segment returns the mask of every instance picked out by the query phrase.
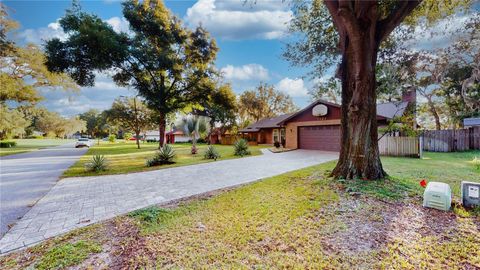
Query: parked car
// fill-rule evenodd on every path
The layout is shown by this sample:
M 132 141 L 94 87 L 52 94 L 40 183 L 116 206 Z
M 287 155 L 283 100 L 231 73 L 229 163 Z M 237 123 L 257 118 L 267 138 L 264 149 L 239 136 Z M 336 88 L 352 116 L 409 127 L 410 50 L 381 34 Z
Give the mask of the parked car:
M 90 147 L 91 145 L 91 143 L 89 139 L 87 138 L 79 138 L 75 144 L 75 148 L 86 147 Z

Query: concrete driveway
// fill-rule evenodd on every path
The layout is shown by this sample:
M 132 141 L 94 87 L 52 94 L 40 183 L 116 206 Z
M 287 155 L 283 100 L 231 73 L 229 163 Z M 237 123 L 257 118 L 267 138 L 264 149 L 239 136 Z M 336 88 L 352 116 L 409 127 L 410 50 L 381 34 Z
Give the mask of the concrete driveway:
M 308 150 L 299 150 L 283 153 L 273 154 L 266 150 L 265 154 L 261 156 L 249 157 L 152 171 L 120 175 L 74 178 L 67 178 L 60 181 L 0 240 L 0 254 L 37 243 L 45 239 L 65 233 L 71 230 L 114 217 L 137 209 L 215 190 L 247 183 L 321 163 L 337 159 L 339 153 Z
M 8 230 L 8 225 L 14 223 L 26 213 L 30 210 L 31 206 L 46 194 L 55 185 L 62 173 L 81 157 L 87 150 L 86 148 L 80 149 L 75 149 L 73 143 L 63 145 L 20 154 L 5 156 L 0 158 L 0 237 Z

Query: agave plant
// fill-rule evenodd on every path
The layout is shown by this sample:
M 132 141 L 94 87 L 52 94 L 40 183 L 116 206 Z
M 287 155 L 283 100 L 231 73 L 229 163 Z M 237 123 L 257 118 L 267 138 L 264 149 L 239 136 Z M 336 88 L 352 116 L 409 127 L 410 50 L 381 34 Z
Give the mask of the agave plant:
M 215 147 L 211 145 L 210 144 L 207 148 L 206 153 L 205 151 L 204 158 L 207 159 L 214 159 L 215 161 L 219 158 L 221 157 L 219 153 Z
M 234 145 L 234 155 L 238 156 L 242 156 L 249 155 L 252 153 L 248 150 L 248 142 L 244 139 L 239 139 Z
M 94 155 L 92 158 L 91 162 L 85 164 L 85 167 L 87 171 L 91 171 L 96 172 L 106 171 L 108 168 L 108 162 L 104 155 Z
M 175 163 L 174 158 L 175 160 L 176 154 L 172 146 L 166 144 L 158 150 L 152 158 L 146 161 L 146 165 L 149 167 L 158 165 L 171 164 Z
M 196 155 L 197 151 L 196 142 L 200 138 L 200 134 L 208 132 L 209 128 L 209 122 L 207 117 L 195 115 L 193 115 L 182 118 L 181 121 L 176 125 L 180 128 L 187 134 L 191 137 L 192 144 L 192 148 L 191 153 Z

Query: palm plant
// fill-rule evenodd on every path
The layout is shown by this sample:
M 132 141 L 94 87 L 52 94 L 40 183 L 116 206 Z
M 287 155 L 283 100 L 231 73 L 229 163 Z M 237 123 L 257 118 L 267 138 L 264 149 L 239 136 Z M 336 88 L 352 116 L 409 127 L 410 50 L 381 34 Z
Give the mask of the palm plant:
M 87 171 L 97 172 L 106 171 L 108 167 L 108 162 L 104 155 L 94 155 L 91 160 L 91 162 L 85 164 L 85 167 Z
M 197 149 L 196 145 L 197 141 L 201 134 L 208 132 L 210 128 L 209 124 L 208 117 L 195 115 L 191 115 L 189 116 L 183 117 L 177 125 L 181 129 L 187 134 L 191 137 L 192 145 L 192 154 L 197 154 Z

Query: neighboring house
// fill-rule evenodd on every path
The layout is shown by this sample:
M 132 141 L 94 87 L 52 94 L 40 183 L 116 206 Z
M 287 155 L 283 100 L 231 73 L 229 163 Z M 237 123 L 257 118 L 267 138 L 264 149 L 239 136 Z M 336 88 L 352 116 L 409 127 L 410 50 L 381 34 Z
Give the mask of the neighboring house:
M 480 118 L 466 118 L 464 119 L 463 120 L 463 124 L 465 128 L 472 127 L 480 126 Z
M 159 131 L 157 130 L 150 130 L 145 132 L 144 137 L 146 141 L 159 141 L 160 136 L 159 135 Z
M 177 142 L 188 142 L 191 140 L 190 136 L 186 135 L 183 131 L 179 130 L 172 130 L 174 131 L 167 132 L 166 135 L 166 141 L 171 144 Z
M 341 115 L 341 106 L 337 104 L 321 100 L 317 100 L 305 108 L 295 113 L 280 116 L 272 118 L 263 119 L 241 130 L 240 133 L 246 138 L 250 140 L 255 140 L 259 143 L 271 144 L 276 141 L 281 142 L 285 142 L 285 147 L 292 149 L 311 149 L 329 151 L 339 151 L 341 147 L 340 143 L 341 135 L 340 123 Z M 403 101 L 380 104 L 377 107 L 377 120 L 379 126 L 386 126 L 389 120 L 395 117 L 404 115 L 412 103 L 412 95 L 408 94 L 403 96 Z
M 179 130 L 172 130 L 174 131 L 165 132 L 165 141 L 168 143 L 183 142 L 187 142 L 191 140 L 190 136 L 185 135 L 183 131 Z M 156 130 L 145 131 L 145 140 L 150 141 L 159 141 L 160 135 L 159 137 L 159 132 L 160 131 Z

